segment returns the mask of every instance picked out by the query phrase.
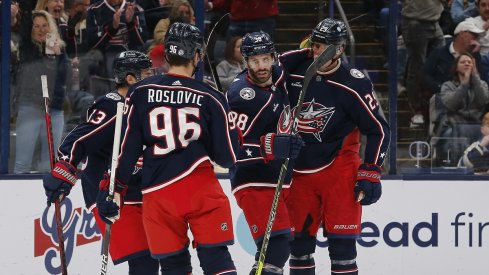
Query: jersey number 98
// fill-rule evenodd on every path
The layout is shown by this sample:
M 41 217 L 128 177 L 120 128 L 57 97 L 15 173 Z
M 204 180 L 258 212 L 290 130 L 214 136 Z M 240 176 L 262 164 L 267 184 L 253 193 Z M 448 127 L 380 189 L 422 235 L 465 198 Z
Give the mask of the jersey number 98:
M 198 108 L 189 107 L 177 109 L 175 109 L 168 107 L 159 107 L 152 110 L 149 114 L 150 130 L 153 137 L 165 140 L 161 144 L 166 144 L 166 146 L 161 146 L 155 144 L 153 153 L 156 155 L 165 155 L 177 148 L 177 139 L 180 147 L 186 148 L 190 142 L 199 138 L 201 134 L 201 126 L 197 123 L 189 120 L 188 118 L 191 117 L 199 118 L 200 114 Z M 178 120 L 178 126 L 173 127 L 172 123 L 173 121 L 172 116 L 176 113 Z M 176 133 L 173 131 L 174 127 L 179 132 Z
M 228 113 L 228 117 L 230 125 L 230 129 L 232 130 L 236 127 L 243 131 L 245 130 L 247 122 L 249 117 L 245 114 L 238 114 L 237 112 L 231 111 Z

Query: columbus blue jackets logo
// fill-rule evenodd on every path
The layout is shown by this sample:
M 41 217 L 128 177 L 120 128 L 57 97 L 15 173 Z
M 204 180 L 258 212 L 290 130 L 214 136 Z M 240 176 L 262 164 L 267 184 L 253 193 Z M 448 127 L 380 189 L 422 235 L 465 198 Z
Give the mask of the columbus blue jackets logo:
M 352 69 L 351 68 L 350 73 L 353 77 L 358 78 L 360 79 L 365 77 L 365 75 L 363 73 L 356 69 Z
M 122 99 L 122 97 L 117 93 L 112 92 L 107 94 L 106 95 L 107 98 L 112 99 L 118 101 Z
M 299 132 L 311 134 L 315 136 L 317 140 L 321 142 L 322 140 L 320 135 L 324 130 L 329 121 L 335 112 L 334 107 L 326 107 L 321 104 L 315 102 L 314 98 L 311 102 L 305 102 L 299 115 L 299 120 L 297 128 Z M 293 112 L 295 113 L 296 109 L 294 108 Z
M 246 100 L 250 100 L 254 98 L 256 93 L 255 92 L 252 88 L 250 88 L 246 87 L 246 88 L 241 89 L 239 93 L 242 98 Z
M 290 107 L 288 104 L 287 106 L 285 106 L 280 116 L 278 125 L 277 126 L 277 133 L 289 133 L 292 126 L 292 117 Z

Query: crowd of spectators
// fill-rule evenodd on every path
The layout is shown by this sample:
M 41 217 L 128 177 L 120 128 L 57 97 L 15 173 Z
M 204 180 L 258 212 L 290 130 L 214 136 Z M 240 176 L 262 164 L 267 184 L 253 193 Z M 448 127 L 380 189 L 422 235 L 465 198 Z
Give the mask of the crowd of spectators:
M 406 94 L 412 113 L 410 121 L 400 121 L 399 126 L 424 129 L 430 138 L 465 138 L 469 144 L 481 138 L 480 126 L 483 112 L 489 103 L 487 83 L 489 79 L 489 13 L 489 0 L 436 0 L 432 1 L 418 0 L 399 0 L 398 57 L 398 94 Z M 380 39 L 387 37 L 387 28 L 386 24 L 389 13 L 386 3 L 379 13 L 379 25 L 382 31 Z M 382 42 L 388 50 L 387 40 Z
M 20 0 L 11 2 L 11 21 L 12 121 L 16 123 L 17 141 L 15 172 L 43 171 L 49 168 L 37 157 L 37 164 L 26 163 L 33 159 L 34 147 L 43 148 L 43 138 L 42 105 L 31 104 L 42 96 L 34 90 L 39 88 L 41 74 L 47 74 L 53 117 L 60 122 L 55 124 L 55 147 L 59 142 L 63 133 L 70 129 L 70 122 L 74 112 L 78 112 L 78 119 L 73 120 L 73 124 L 80 122 L 80 117 L 95 97 L 102 95 L 114 87 L 112 68 L 114 56 L 123 50 L 138 50 L 148 53 L 159 73 L 166 71 L 163 38 L 169 25 L 174 22 L 196 23 L 192 0 L 40 0 L 36 1 Z M 449 82 L 464 87 L 459 80 L 451 78 L 451 71 L 460 56 L 467 54 L 473 57 L 473 65 L 480 81 L 487 91 L 489 72 L 489 0 L 409 0 L 399 0 L 398 77 L 398 92 L 405 92 L 413 114 L 409 121 L 400 121 L 400 126 L 423 127 L 431 137 L 441 135 L 440 125 L 447 121 L 446 113 L 453 113 L 442 92 L 442 87 Z M 277 0 L 266 1 L 252 0 L 203 0 L 206 13 L 221 13 L 230 12 L 230 21 L 224 35 L 226 43 L 215 62 L 217 72 L 225 89 L 236 73 L 244 68 L 238 53 L 240 38 L 247 32 L 263 30 L 274 36 L 278 6 Z M 381 27 L 380 39 L 386 38 L 388 9 L 388 1 L 371 1 L 365 0 L 366 13 L 375 17 L 376 24 Z M 468 92 L 479 105 L 479 113 L 487 102 L 471 89 L 475 80 L 470 78 Z M 33 146 L 23 146 L 21 138 L 22 128 L 29 132 L 29 137 L 38 136 L 38 141 L 29 143 Z M 44 26 L 33 20 L 39 13 L 45 20 Z M 385 39 L 384 50 L 390 46 Z M 38 87 L 32 91 L 29 85 Z M 459 131 L 451 131 L 453 136 Z M 38 126 L 33 127 L 34 121 Z
M 49 170 L 43 103 L 41 89 L 41 75 L 47 75 L 51 114 L 53 121 L 54 147 L 58 146 L 64 134 L 84 119 L 85 112 L 95 98 L 104 94 L 115 88 L 112 69 L 115 56 L 122 51 L 137 50 L 148 54 L 159 72 L 165 72 L 167 68 L 164 56 L 163 38 L 169 25 L 175 22 L 195 23 L 194 1 L 176 0 L 12 0 L 11 9 L 11 120 L 14 126 L 15 140 L 15 155 L 14 173 L 44 172 Z M 230 13 L 230 21 L 227 36 L 231 41 L 225 55 L 222 51 L 214 64 L 224 61 L 219 66 L 220 74 L 226 87 L 233 77 L 231 73 L 236 73 L 244 68 L 235 51 L 240 39 L 245 33 L 262 29 L 264 25 L 272 37 L 275 29 L 275 18 L 278 14 L 277 0 L 266 1 L 218 0 L 205 0 L 204 5 L 207 13 Z

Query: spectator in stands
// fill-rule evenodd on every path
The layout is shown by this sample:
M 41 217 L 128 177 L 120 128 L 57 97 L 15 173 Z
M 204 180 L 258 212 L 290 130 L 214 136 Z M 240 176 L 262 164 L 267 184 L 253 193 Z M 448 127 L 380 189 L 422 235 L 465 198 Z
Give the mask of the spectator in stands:
M 191 24 L 195 25 L 195 17 L 193 8 L 187 0 L 174 0 L 173 4 L 168 18 L 164 18 L 160 20 L 155 27 L 153 34 L 153 39 L 158 42 L 163 41 L 166 33 L 170 25 L 170 21 L 175 22 L 188 22 Z
M 428 108 L 422 103 L 426 102 L 420 92 L 419 82 L 420 70 L 425 61 L 428 54 L 434 49 L 444 45 L 444 40 L 443 33 L 438 21 L 444 8 L 442 1 L 411 0 L 403 2 L 402 15 L 402 34 L 407 52 L 406 85 L 409 104 L 415 114 L 411 119 L 411 127 L 418 127 L 425 124 L 423 113 L 427 114 Z
M 67 11 L 68 15 L 67 29 L 68 35 L 68 39 L 74 40 L 73 49 L 67 49 L 67 52 L 70 57 L 77 57 L 81 54 L 88 52 L 89 48 L 87 37 L 86 22 L 87 10 L 90 5 L 90 0 L 74 0 L 72 4 Z
M 34 169 L 33 163 L 35 147 L 39 138 L 41 142 L 41 149 L 40 162 L 37 166 L 37 171 L 46 172 L 50 170 L 49 156 L 47 138 L 44 116 L 44 106 L 42 98 L 41 81 L 41 75 L 47 75 L 49 96 L 51 100 L 50 104 L 52 124 L 54 147 L 58 147 L 60 143 L 64 124 L 64 116 L 62 106 L 65 94 L 65 86 L 67 65 L 66 56 L 63 50 L 64 44 L 59 35 L 57 26 L 52 16 L 44 10 L 34 10 L 31 15 L 23 14 L 21 25 L 20 63 L 16 81 L 16 100 L 18 104 L 18 114 L 16 120 L 16 157 L 14 169 L 14 173 L 28 173 Z M 51 46 L 46 43 L 49 32 L 53 42 Z
M 72 86 L 74 91 L 90 91 L 90 75 L 101 75 L 104 73 L 100 69 L 101 65 L 103 65 L 103 56 L 101 52 L 97 50 L 91 50 L 88 43 L 87 20 L 86 21 L 88 7 L 90 6 L 90 0 L 73 0 L 72 4 L 68 7 L 67 12 L 69 17 L 67 26 L 68 34 L 68 39 L 73 42 L 67 45 L 67 53 L 72 59 L 73 72 L 72 77 Z
M 45 10 L 51 14 L 58 25 L 62 22 L 65 24 L 67 23 L 67 16 L 64 9 L 64 0 L 37 0 L 36 7 L 35 5 L 35 10 Z
M 479 15 L 479 12 L 476 4 L 476 0 L 453 0 L 451 4 L 451 10 L 450 10 L 453 22 L 456 24 L 458 24 L 466 19 L 466 18 L 475 17 Z
M 122 51 L 133 50 L 141 50 L 145 44 L 147 39 L 147 33 L 144 15 L 141 8 L 132 2 L 120 0 L 99 0 L 89 7 L 87 13 L 87 23 L 88 43 L 92 49 L 97 49 L 104 53 L 106 72 L 106 77 L 111 77 L 114 75 L 112 70 L 114 58 Z
M 452 36 L 455 26 L 456 28 L 456 23 L 453 22 L 451 11 L 451 5 L 452 1 L 450 0 L 446 1 L 444 0 L 442 1 L 443 5 L 443 10 L 440 16 L 439 21 L 440 26 L 444 35 L 447 36 Z
M 223 92 L 227 91 L 229 86 L 233 81 L 237 74 L 243 71 L 245 67 L 241 53 L 240 49 L 242 41 L 242 37 L 236 36 L 231 38 L 226 45 L 224 56 L 225 58 L 218 64 L 216 68 L 223 91 Z
M 480 51 L 482 56 L 489 54 L 489 33 L 487 32 L 489 29 L 489 0 L 479 0 L 476 2 L 479 13 L 479 16 L 473 17 L 466 19 L 467 20 L 474 22 L 478 27 L 484 29 L 486 32 L 485 36 L 480 39 L 481 49 Z
M 11 2 L 11 26 L 10 49 L 10 75 L 11 79 L 10 94 L 10 104 L 11 102 L 10 114 L 11 118 L 16 117 L 17 113 L 17 106 L 15 105 L 13 100 L 15 93 L 14 85 L 11 85 L 16 82 L 17 73 L 20 57 L 19 46 L 22 38 L 19 32 L 19 30 L 21 19 L 21 11 L 18 2 Z
M 68 37 L 68 30 L 67 21 L 68 17 L 65 11 L 64 6 L 64 0 L 37 0 L 36 7 L 35 5 L 35 10 L 44 10 L 48 12 L 53 18 L 58 26 L 58 30 L 60 37 L 64 42 L 67 48 L 73 48 L 74 41 Z
M 144 9 L 144 15 L 146 23 L 148 34 L 152 34 L 156 25 L 161 18 L 168 17 L 168 14 L 173 4 L 173 0 L 136 0 L 139 6 Z
M 489 110 L 486 109 L 482 117 L 482 122 L 480 127 L 480 131 L 483 137 L 481 138 L 470 145 L 464 152 L 463 157 L 461 161 L 461 166 L 469 167 L 473 169 L 475 173 L 487 174 L 489 171 Z
M 223 10 L 230 11 L 230 23 L 227 32 L 227 39 L 236 36 L 243 36 L 247 33 L 256 32 L 261 30 L 269 34 L 274 41 L 274 35 L 276 24 L 276 18 L 279 12 L 278 7 L 278 0 L 269 0 L 265 1 L 261 0 L 213 0 L 211 1 L 205 0 L 206 4 L 205 5 L 208 11 L 217 10 Z
M 487 74 L 480 65 L 481 56 L 479 52 L 480 48 L 479 38 L 486 32 L 472 22 L 466 20 L 458 24 L 454 32 L 454 36 L 453 41 L 446 45 L 433 50 L 429 55 L 425 63 L 421 68 L 422 90 L 430 96 L 440 92 L 442 84 L 450 79 L 450 70 L 456 57 L 465 52 L 471 53 L 475 58 L 477 62 L 478 70 L 483 80 L 487 81 Z
M 480 118 L 485 107 L 489 102 L 489 91 L 487 83 L 481 79 L 477 70 L 475 58 L 469 53 L 461 53 L 455 60 L 452 69 L 452 79 L 442 84 L 440 96 L 441 102 L 446 109 L 446 113 L 442 119 L 439 130 L 437 131 L 436 136 L 447 137 L 467 137 L 471 143 L 479 138 L 479 134 L 478 127 L 473 127 L 480 124 Z

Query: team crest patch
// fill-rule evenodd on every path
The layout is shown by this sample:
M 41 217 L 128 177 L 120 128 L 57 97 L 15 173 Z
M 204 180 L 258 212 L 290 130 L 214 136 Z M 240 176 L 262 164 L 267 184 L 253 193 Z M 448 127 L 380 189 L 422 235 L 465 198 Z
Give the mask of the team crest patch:
M 356 78 L 363 78 L 366 76 L 363 73 L 356 69 L 351 69 L 350 72 L 351 75 Z
M 316 103 L 314 98 L 311 102 L 304 102 L 301 110 L 299 116 L 299 121 L 297 126 L 297 130 L 302 133 L 307 134 L 311 134 L 320 142 L 322 142 L 321 134 L 325 129 L 329 121 L 333 115 L 335 111 L 335 107 L 327 107 L 319 103 Z M 297 107 L 293 107 L 292 114 L 297 113 Z
M 250 100 L 254 98 L 256 93 L 255 92 L 252 88 L 244 88 L 239 91 L 241 97 L 246 100 Z
M 122 98 L 119 94 L 115 93 L 110 93 L 106 94 L 106 97 L 110 99 L 117 100 L 117 101 L 122 99 Z

